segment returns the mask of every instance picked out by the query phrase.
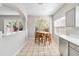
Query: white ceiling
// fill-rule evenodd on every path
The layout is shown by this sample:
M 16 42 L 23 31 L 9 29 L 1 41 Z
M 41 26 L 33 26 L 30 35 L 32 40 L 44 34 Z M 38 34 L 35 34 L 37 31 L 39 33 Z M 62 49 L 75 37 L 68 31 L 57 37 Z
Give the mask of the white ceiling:
M 4 4 L 6 3 L 3 4 L 5 5 L 13 7 L 11 6 L 14 5 L 17 7 L 19 6 L 22 7 L 23 10 L 29 15 L 41 15 L 39 16 L 44 15 L 52 15 L 64 4 L 62 3 L 40 3 L 42 4 L 36 3 L 12 3 L 14 4 L 10 3 L 12 4 L 8 3 Z M 1 4 L 0 6 L 2 6 Z M 6 11 L 6 8 L 5 9 Z M 1 8 L 1 10 L 2 10 L 2 9 Z
M 60 3 L 45 3 L 41 4 L 37 3 L 24 3 L 26 4 L 21 4 L 24 6 L 27 11 L 28 15 L 52 15 L 64 4 Z
M 2 4 L 0 4 L 0 15 L 20 15 L 20 13 L 6 6 Z

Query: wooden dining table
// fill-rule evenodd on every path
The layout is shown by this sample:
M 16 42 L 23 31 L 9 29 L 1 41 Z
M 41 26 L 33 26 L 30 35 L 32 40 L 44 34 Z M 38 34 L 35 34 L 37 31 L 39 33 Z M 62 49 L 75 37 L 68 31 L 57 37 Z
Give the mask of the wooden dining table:
M 38 44 L 43 43 L 44 43 L 45 46 L 47 41 L 48 41 L 50 46 L 51 41 L 51 33 L 49 32 L 42 31 L 38 31 L 36 32 L 35 33 L 35 42 L 36 44 L 38 40 Z

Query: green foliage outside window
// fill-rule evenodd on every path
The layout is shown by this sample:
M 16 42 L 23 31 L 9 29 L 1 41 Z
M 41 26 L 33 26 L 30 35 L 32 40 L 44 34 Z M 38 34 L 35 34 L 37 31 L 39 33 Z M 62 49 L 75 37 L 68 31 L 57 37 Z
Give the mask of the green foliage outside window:
M 36 19 L 35 23 L 35 27 L 41 30 L 49 28 L 48 27 L 48 23 L 46 19 L 40 18 L 38 19 Z

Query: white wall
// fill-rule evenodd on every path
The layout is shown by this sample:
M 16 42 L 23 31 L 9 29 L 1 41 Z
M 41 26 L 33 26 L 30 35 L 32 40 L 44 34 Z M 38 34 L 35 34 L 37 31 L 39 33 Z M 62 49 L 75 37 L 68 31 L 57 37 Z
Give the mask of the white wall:
M 28 39 L 28 31 L 27 26 L 27 22 L 28 18 L 27 20 L 27 14 L 28 16 L 26 8 L 21 4 L 17 3 L 15 3 L 10 5 L 18 7 L 16 8 L 19 9 L 19 13 L 20 11 L 21 13 L 25 18 L 24 17 L 25 21 L 25 28 L 26 32 L 25 30 L 26 35 L 26 39 Z
M 0 16 L 0 32 L 1 30 L 3 34 L 4 30 L 3 32 L 4 28 L 3 30 L 4 26 L 4 22 L 2 18 Z
M 49 29 L 52 34 L 52 17 L 50 16 L 29 16 L 27 17 L 28 19 L 27 23 L 28 27 L 27 25 L 28 31 L 28 37 L 33 37 L 34 36 L 35 28 L 34 24 L 36 19 L 40 18 L 41 17 L 46 18 L 49 24 Z
M 34 35 L 35 29 L 34 22 L 36 17 L 32 16 L 28 16 L 27 18 L 28 18 L 27 24 L 28 32 L 28 37 L 32 37 Z

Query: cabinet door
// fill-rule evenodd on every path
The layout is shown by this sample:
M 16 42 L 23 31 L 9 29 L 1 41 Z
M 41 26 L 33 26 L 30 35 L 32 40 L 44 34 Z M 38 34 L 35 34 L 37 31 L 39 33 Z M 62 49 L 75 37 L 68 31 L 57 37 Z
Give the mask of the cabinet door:
M 69 56 L 79 56 L 79 46 L 76 45 L 72 43 L 69 43 Z
M 79 56 L 79 52 L 77 52 L 77 51 L 70 47 L 69 48 L 69 56 Z
M 77 51 L 79 51 L 79 46 L 72 43 L 69 43 L 69 47 L 71 47 Z
M 74 27 L 75 25 L 75 8 L 73 8 L 67 12 L 66 13 L 66 26 L 69 27 Z
M 68 56 L 68 41 L 64 40 L 66 39 L 60 38 L 59 39 L 59 47 L 60 55 L 63 56 Z

